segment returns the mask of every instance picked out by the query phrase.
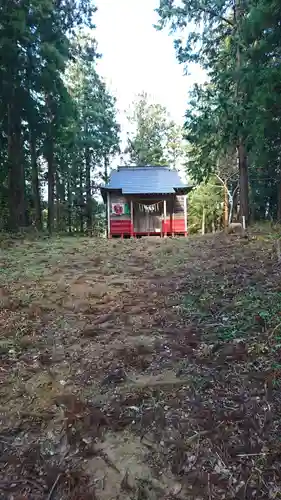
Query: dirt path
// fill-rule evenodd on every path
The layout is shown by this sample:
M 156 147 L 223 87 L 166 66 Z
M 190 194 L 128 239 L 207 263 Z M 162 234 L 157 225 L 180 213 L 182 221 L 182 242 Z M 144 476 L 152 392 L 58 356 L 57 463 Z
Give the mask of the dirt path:
M 279 498 L 280 487 L 280 399 L 279 395 L 281 298 L 280 272 L 274 258 L 272 241 L 268 238 L 245 240 L 218 236 L 187 240 L 100 241 L 67 239 L 44 242 L 18 244 L 8 250 L 2 249 L 3 285 L 0 291 L 0 316 L 2 336 L 0 340 L 2 417 L 0 438 L 2 475 L 0 481 L 3 499 L 97 499 L 101 500 L 158 499 L 216 499 Z

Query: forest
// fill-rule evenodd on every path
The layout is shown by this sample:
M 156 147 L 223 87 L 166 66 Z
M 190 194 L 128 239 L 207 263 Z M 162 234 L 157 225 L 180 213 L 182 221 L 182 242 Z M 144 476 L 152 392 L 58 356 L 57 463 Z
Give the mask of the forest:
M 0 227 L 13 233 L 29 227 L 41 230 L 46 227 L 49 232 L 79 231 L 91 233 L 100 223 L 99 213 L 101 209 L 93 196 L 106 172 L 111 157 L 119 148 L 119 127 L 116 120 L 115 99 L 108 91 L 104 82 L 97 72 L 96 64 L 99 56 L 97 44 L 93 35 L 95 7 L 91 0 L 8 0 L 1 0 L 0 5 L 1 24 L 0 29 L 0 74 L 1 140 L 0 150 L 1 174 L 0 202 L 1 210 Z
M 0 208 L 0 230 L 14 233 L 31 228 L 38 231 L 99 234 L 104 226 L 104 209 L 97 196 L 100 186 L 107 179 L 112 159 L 121 153 L 129 164 L 168 164 L 176 168 L 180 162 L 196 189 L 190 199 L 191 226 L 198 231 L 204 218 L 207 230 L 216 229 L 234 219 L 245 217 L 247 223 L 262 220 L 281 221 L 281 175 L 280 162 L 281 140 L 280 134 L 281 84 L 280 54 L 281 50 L 281 7 L 278 0 L 185 0 L 180 3 L 173 0 L 159 0 L 157 29 L 170 28 L 177 56 L 184 69 L 190 63 L 199 63 L 206 73 L 206 83 L 196 84 L 188 97 L 184 128 L 173 123 L 163 105 L 151 104 L 146 93 L 139 95 L 129 119 L 134 123 L 135 131 L 128 138 L 126 147 L 121 150 L 120 131 L 116 101 L 98 72 L 97 65 L 100 57 L 94 27 L 96 8 L 92 0 L 1 0 L 0 5 L 0 95 L 1 117 L 0 157 L 1 167 Z
M 186 0 L 179 2 L 172 0 L 161 0 L 158 11 L 160 19 L 158 30 L 168 25 L 175 37 L 175 46 L 179 62 L 183 64 L 198 63 L 205 69 L 207 76 L 205 85 L 195 85 L 191 93 L 186 114 L 185 135 L 189 145 L 187 168 L 192 177 L 198 182 L 205 181 L 214 176 L 224 187 L 230 210 L 235 210 L 238 217 L 245 217 L 246 221 L 270 219 L 280 222 L 281 218 L 280 121 L 281 91 L 280 93 L 281 7 L 279 0 Z

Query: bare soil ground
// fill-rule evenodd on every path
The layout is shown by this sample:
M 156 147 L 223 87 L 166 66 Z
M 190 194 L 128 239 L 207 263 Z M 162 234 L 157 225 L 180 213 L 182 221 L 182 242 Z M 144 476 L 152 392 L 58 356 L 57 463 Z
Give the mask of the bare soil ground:
M 274 499 L 281 498 L 281 377 L 281 282 L 273 235 L 258 234 L 248 239 L 220 235 L 186 239 L 119 241 L 68 238 L 30 242 L 3 241 L 0 256 L 1 265 L 0 312 L 0 394 L 1 398 L 0 447 L 0 498 L 12 500 L 62 499 L 83 500 L 157 500 Z

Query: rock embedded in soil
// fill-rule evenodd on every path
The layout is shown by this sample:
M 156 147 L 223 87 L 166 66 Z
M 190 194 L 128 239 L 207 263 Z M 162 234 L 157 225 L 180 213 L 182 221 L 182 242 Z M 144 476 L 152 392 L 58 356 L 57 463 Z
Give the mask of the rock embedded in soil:
M 127 378 L 127 376 L 125 370 L 122 368 L 116 368 L 107 374 L 105 378 L 102 381 L 102 385 L 117 384 L 124 382 Z
M 91 325 L 89 325 L 85 327 L 82 332 L 82 336 L 85 337 L 90 338 L 97 337 L 99 333 L 99 330 L 95 327 Z

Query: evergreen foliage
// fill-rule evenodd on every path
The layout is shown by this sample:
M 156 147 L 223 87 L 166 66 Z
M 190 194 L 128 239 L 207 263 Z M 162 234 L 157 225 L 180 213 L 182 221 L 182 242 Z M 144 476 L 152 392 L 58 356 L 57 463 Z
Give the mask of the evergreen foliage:
M 198 62 L 205 68 L 207 75 L 207 82 L 200 86 L 196 85 L 192 91 L 186 117 L 186 136 L 189 141 L 190 155 L 188 166 L 189 173 L 199 181 L 207 178 L 214 173 L 220 173 L 220 167 L 230 152 L 236 151 L 238 164 L 240 216 L 244 215 L 248 220 L 249 214 L 256 219 L 268 217 L 281 221 L 280 121 L 281 95 L 280 89 L 281 73 L 280 57 L 281 51 L 281 4 L 276 0 L 235 0 L 231 3 L 227 0 L 185 0 L 178 2 L 171 0 L 161 0 L 158 11 L 160 21 L 158 29 L 168 24 L 179 36 L 175 44 L 179 61 L 183 63 Z M 195 24 L 198 28 L 191 32 L 187 29 Z
M 47 222 L 49 233 L 55 231 L 92 230 L 95 212 L 100 210 L 93 196 L 99 181 L 100 170 L 118 147 L 119 142 L 114 99 L 108 92 L 96 69 L 98 55 L 95 42 L 91 37 L 95 8 L 91 0 L 0 0 L 0 98 L 1 120 L 0 151 L 0 229 L 16 232 L 25 227 L 34 226 L 40 231 Z

